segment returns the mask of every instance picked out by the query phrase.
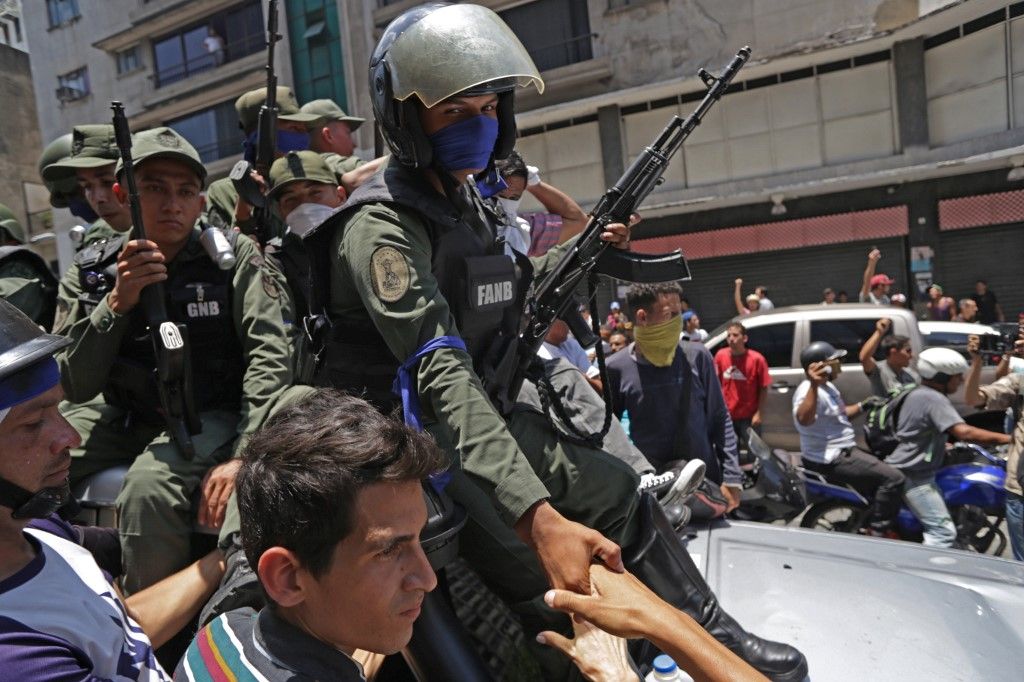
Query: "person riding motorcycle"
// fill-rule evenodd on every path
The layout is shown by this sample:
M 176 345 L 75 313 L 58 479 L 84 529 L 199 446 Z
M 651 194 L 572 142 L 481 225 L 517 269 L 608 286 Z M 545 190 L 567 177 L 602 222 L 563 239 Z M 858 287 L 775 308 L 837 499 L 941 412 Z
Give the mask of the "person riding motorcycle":
M 978 442 L 983 445 L 1009 444 L 1010 435 L 988 431 L 967 425 L 953 407 L 948 397 L 958 390 L 969 367 L 963 356 L 951 348 L 927 348 L 918 355 L 917 369 L 922 380 L 919 386 L 906 395 L 900 408 L 896 424 L 896 436 L 899 442 L 893 452 L 886 457 L 885 462 L 903 472 L 906 478 L 903 494 L 906 504 L 922 524 L 925 546 L 952 547 L 957 541 L 957 531 L 935 480 L 936 473 L 943 465 L 947 439 Z
M 510 154 L 515 139 L 514 94 L 517 87 L 544 86 L 526 49 L 497 15 L 482 6 L 433 3 L 406 11 L 387 27 L 370 61 L 370 90 L 376 120 L 392 152 L 388 167 L 354 191 L 344 209 L 305 236 L 314 260 L 314 307 L 325 315 L 315 383 L 364 392 L 382 410 L 396 405 L 391 389 L 396 372 L 404 388 L 406 419 L 418 416 L 455 461 L 444 489 L 469 511 L 459 548 L 474 568 L 519 613 L 527 630 L 568 630 L 568 621 L 544 606 L 541 597 L 551 584 L 589 594 L 589 565 L 595 555 L 616 570 L 625 564 L 658 594 L 687 613 L 754 667 L 777 680 L 800 680 L 806 675 L 806 661 L 796 648 L 751 636 L 724 612 L 651 496 L 637 497 L 637 475 L 610 453 L 558 437 L 544 412 L 528 401 L 494 406 L 481 380 L 491 375 L 494 361 L 512 348 L 531 276 L 553 266 L 565 246 L 533 259 L 508 257 L 496 235 L 496 215 L 485 207 L 480 196 L 500 192 L 501 182 L 493 162 Z M 629 227 L 615 223 L 602 235 L 605 240 L 625 248 Z M 549 665 L 547 675 L 565 674 L 564 663 L 538 648 L 534 653 Z M 521 396 L 536 390 L 529 382 Z
M 900 471 L 857 448 L 855 432 L 850 419 L 862 413 L 870 399 L 847 406 L 838 389 L 832 382 L 841 372 L 841 361 L 847 352 L 823 341 L 815 341 L 801 351 L 800 359 L 806 378 L 797 388 L 793 397 L 794 424 L 800 435 L 802 459 L 805 468 L 820 473 L 835 482 L 847 483 L 868 499 L 873 499 L 869 526 L 875 534 L 884 534 L 899 511 L 900 495 L 905 478 Z

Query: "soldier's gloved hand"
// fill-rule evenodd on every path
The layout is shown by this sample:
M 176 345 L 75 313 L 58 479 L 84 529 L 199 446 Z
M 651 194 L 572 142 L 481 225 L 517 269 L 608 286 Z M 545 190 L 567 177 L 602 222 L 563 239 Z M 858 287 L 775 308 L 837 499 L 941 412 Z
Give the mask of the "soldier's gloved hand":
M 235 479 L 242 460 L 235 458 L 214 466 L 208 471 L 201 484 L 201 494 L 198 513 L 198 524 L 215 528 L 219 528 L 223 523 L 229 498 L 235 487 Z
M 572 590 L 584 594 L 590 594 L 589 568 L 593 560 L 597 558 L 614 571 L 620 572 L 624 570 L 620 547 L 597 531 L 565 518 L 547 502 L 540 502 L 535 505 L 520 518 L 514 528 L 518 536 L 535 551 L 551 585 L 556 588 Z
M 628 226 L 621 223 L 612 223 L 606 226 L 604 231 L 601 235 L 602 240 L 608 242 L 617 248 L 627 250 L 629 244 L 631 228 L 641 221 L 639 214 L 634 213 L 631 217 Z
M 118 257 L 116 281 L 114 287 L 108 295 L 108 305 L 116 313 L 122 315 L 132 310 L 139 303 L 141 290 L 151 284 L 168 279 L 164 256 L 156 243 L 150 240 L 130 240 Z

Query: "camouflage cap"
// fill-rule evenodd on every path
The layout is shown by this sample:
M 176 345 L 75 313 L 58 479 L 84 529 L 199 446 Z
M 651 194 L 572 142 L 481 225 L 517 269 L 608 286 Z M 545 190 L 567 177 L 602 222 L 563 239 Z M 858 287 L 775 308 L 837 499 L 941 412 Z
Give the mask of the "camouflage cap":
M 97 168 L 116 162 L 119 156 L 112 124 L 92 124 L 73 127 L 70 155 L 45 167 L 42 171 L 44 181 L 55 182 L 67 177 L 68 173 L 80 168 Z
M 289 152 L 274 162 L 269 172 L 270 191 L 268 195 L 273 201 L 287 185 L 304 181 L 328 184 L 334 186 L 339 185 L 337 177 L 330 169 L 319 153 L 307 150 Z
M 235 106 L 241 128 L 246 131 L 254 129 L 257 125 L 259 112 L 266 99 L 266 86 L 245 93 L 236 100 Z M 294 121 L 311 124 L 321 118 L 315 115 L 301 112 L 298 102 L 290 88 L 278 85 L 276 101 L 278 112 L 277 118 L 281 120 Z
M 348 123 L 350 131 L 355 131 L 361 124 L 365 122 L 365 119 L 348 115 L 341 109 L 339 105 L 332 100 L 328 99 L 318 99 L 307 103 L 302 106 L 300 111 L 304 113 L 316 115 L 319 118 L 328 121 L 342 121 Z
M 136 170 L 141 163 L 156 158 L 164 158 L 180 161 L 196 172 L 200 179 L 201 183 L 205 183 L 207 171 L 194 147 L 181 135 L 169 127 L 163 126 L 136 133 L 132 137 L 132 155 L 133 165 Z M 119 159 L 115 173 L 119 176 L 123 169 L 123 164 Z
M 12 238 L 19 243 L 24 244 L 26 240 L 25 237 L 25 232 L 23 228 L 12 211 L 5 204 L 0 204 L 0 228 Z

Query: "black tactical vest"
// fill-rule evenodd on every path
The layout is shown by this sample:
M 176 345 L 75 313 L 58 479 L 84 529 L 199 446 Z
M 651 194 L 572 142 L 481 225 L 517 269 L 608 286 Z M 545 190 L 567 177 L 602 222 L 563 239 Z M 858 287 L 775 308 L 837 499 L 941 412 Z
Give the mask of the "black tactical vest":
M 191 257 L 172 264 L 165 286 L 168 317 L 172 321 L 187 326 L 194 397 L 197 410 L 219 409 L 238 410 L 241 405 L 243 375 L 245 370 L 244 353 L 234 327 L 232 306 L 234 269 L 221 271 L 194 239 L 185 247 Z M 104 390 L 104 396 L 108 403 L 121 407 L 154 424 L 164 423 L 158 412 L 159 397 L 155 379 L 156 362 L 151 338 L 143 309 L 138 306 L 129 313 L 131 328 L 126 334 Z
M 330 285 L 330 246 L 334 236 L 363 204 L 394 203 L 413 209 L 426 220 L 432 247 L 431 269 L 455 319 L 459 331 L 480 377 L 506 352 L 518 333 L 519 318 L 532 270 L 525 256 L 517 263 L 504 254 L 504 245 L 496 237 L 491 213 L 487 213 L 474 188 L 466 187 L 468 202 L 480 212 L 482 230 L 473 228 L 453 205 L 435 190 L 420 173 L 392 164 L 355 190 L 342 210 L 306 235 L 305 241 L 312 260 L 313 286 L 310 296 L 312 312 L 329 310 L 327 298 Z M 331 321 L 321 343 L 314 339 L 313 348 L 321 347 L 313 383 L 361 393 L 381 409 L 390 410 L 397 402 L 390 388 L 403 358 L 395 358 L 365 312 Z M 417 340 L 417 347 L 429 342 L 430 338 Z

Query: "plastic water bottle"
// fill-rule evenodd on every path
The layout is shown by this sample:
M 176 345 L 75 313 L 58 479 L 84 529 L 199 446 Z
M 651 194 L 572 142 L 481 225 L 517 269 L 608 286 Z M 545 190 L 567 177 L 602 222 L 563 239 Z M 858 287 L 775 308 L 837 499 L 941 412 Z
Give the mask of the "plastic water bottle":
M 623 430 L 627 438 L 631 440 L 630 429 L 630 419 L 629 415 L 628 410 L 624 410 L 622 415 L 619 420 Z
M 664 653 L 654 658 L 653 664 L 654 670 L 646 675 L 645 682 L 693 682 L 693 678 L 689 676 L 686 672 L 680 670 L 674 660 L 669 656 Z

